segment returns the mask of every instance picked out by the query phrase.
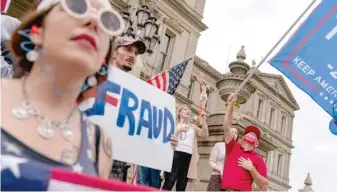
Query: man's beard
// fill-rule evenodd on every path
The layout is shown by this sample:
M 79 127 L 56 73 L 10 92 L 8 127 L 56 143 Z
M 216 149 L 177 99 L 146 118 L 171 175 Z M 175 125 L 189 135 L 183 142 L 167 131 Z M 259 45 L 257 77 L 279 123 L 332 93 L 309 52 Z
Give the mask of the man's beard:
M 123 71 L 128 72 L 132 70 L 132 67 L 128 65 L 123 65 Z

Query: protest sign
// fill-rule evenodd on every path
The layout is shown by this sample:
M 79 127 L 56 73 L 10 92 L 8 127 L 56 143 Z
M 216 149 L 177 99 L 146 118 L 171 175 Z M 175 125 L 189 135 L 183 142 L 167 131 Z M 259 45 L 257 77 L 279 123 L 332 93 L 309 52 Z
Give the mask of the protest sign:
M 337 25 L 337 1 L 322 1 L 311 14 L 308 18 L 295 33 L 292 37 L 278 53 L 270 60 L 270 64 L 287 76 L 293 83 L 305 92 L 328 113 L 332 116 L 337 108 L 333 106 L 337 98 Z
M 174 97 L 139 79 L 114 67 L 109 67 L 109 71 L 108 80 L 97 88 L 96 98 L 89 98 L 79 105 L 80 109 L 86 113 L 91 122 L 100 126 L 107 132 L 112 139 L 112 150 L 114 159 L 152 168 L 167 171 L 171 171 L 173 156 L 173 150 L 170 144 L 170 136 L 175 132 L 175 99 Z M 156 159 L 160 156 L 160 160 Z

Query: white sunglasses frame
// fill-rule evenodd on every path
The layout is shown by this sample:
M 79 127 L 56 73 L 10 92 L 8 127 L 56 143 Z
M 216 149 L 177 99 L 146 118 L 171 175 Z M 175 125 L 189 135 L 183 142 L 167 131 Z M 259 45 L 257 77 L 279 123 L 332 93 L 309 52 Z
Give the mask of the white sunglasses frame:
M 123 33 L 124 29 L 124 22 L 120 14 L 112 9 L 107 8 L 104 8 L 100 9 L 98 14 L 99 16 L 99 20 L 98 24 L 101 29 L 106 33 L 111 36 L 118 36 Z M 118 20 L 120 24 L 120 28 L 114 31 L 107 29 L 104 25 L 102 20 L 102 16 L 104 12 L 109 12 L 114 14 Z M 68 0 L 60 0 L 61 7 L 70 15 L 74 17 L 75 18 L 81 19 L 86 17 L 90 14 L 90 10 L 91 6 L 90 0 L 84 0 L 88 7 L 85 13 L 81 14 L 77 14 L 70 9 L 67 5 L 66 2 Z

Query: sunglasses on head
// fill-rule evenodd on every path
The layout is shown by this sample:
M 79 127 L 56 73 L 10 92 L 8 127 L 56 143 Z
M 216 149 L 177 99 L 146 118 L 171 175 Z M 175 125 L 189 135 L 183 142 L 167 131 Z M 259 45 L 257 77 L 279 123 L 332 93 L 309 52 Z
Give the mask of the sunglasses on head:
M 119 13 L 111 9 L 105 7 L 100 9 L 98 14 L 99 16 L 99 27 L 110 36 L 117 36 L 121 34 L 123 32 L 124 28 L 124 24 L 122 18 Z M 90 0 L 60 0 L 60 3 L 63 9 L 70 15 L 75 18 L 79 18 L 79 19 L 87 17 L 90 13 L 92 6 Z

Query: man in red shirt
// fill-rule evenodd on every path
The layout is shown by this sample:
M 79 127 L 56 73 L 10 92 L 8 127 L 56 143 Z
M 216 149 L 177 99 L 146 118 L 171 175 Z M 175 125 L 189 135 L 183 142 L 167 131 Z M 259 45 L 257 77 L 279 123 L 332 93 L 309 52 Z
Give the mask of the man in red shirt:
M 259 143 L 260 135 L 260 131 L 257 127 L 253 126 L 248 126 L 245 130 L 244 135 L 240 144 L 233 139 L 233 135 L 231 131 L 233 112 L 234 105 L 236 101 L 236 95 L 231 94 L 228 99 L 228 106 L 223 127 L 224 129 L 224 138 L 226 145 L 226 159 L 223 171 L 223 174 L 221 186 L 224 191 L 251 191 L 253 182 L 256 183 L 260 190 L 264 190 L 264 191 L 268 189 L 267 168 L 263 158 L 254 152 L 254 149 L 258 147 Z

